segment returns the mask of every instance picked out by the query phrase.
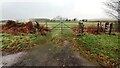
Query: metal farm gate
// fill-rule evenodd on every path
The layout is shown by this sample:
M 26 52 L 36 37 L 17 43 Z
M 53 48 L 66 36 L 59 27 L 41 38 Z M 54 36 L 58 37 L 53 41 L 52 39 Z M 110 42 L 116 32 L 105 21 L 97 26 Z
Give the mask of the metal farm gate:
M 52 27 L 52 30 L 60 30 L 60 33 L 62 34 L 65 35 L 65 34 L 72 34 L 75 33 L 74 29 L 72 30 L 72 29 L 74 26 L 70 26 L 70 25 L 68 25 L 67 23 L 61 22 L 56 25 L 54 27 Z M 80 23 L 80 22 L 78 23 L 76 22 L 77 23 L 77 27 L 75 29 L 77 29 L 77 32 L 76 33 L 78 35 L 82 34 L 84 31 L 83 30 L 84 30 L 84 26 L 83 23 Z M 70 22 L 73 23 L 73 22 Z M 78 26 L 79 26 L 79 27 Z M 78 28 L 77 27 L 78 27 Z
M 65 34 L 62 32 L 66 29 L 71 29 L 71 27 L 67 25 L 63 22 L 61 22 L 59 23 L 53 27 L 52 26 L 52 30 L 56 29 L 54 30 L 60 30 L 61 34 Z M 59 26 L 60 26 L 60 27 L 59 28 Z M 64 27 L 65 26 L 67 27 Z

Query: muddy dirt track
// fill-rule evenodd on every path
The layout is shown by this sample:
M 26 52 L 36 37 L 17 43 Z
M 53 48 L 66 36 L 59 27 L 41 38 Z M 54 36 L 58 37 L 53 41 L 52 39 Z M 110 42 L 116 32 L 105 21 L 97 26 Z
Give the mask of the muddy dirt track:
M 31 50 L 23 57 L 21 57 L 21 60 L 20 60 L 11 66 L 64 66 L 62 67 L 67 66 L 94 66 L 94 68 L 98 68 L 99 67 L 95 67 L 97 66 L 93 64 L 88 61 L 82 57 L 80 56 L 79 55 L 77 52 L 75 52 L 69 48 L 70 45 L 59 46 L 47 45 L 39 45 L 41 46 L 37 46 Z M 84 67 L 79 67 L 82 68 Z M 5 68 L 4 66 L 3 68 Z

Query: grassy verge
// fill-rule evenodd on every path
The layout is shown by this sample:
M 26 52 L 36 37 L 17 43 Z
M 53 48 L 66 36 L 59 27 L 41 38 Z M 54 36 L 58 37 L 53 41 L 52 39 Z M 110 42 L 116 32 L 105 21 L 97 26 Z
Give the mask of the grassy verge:
M 10 53 L 14 52 L 17 52 L 22 50 L 29 49 L 36 45 L 44 44 L 50 37 L 51 35 L 50 34 L 46 36 L 42 36 L 39 34 L 29 34 L 15 35 L 3 33 L 3 34 L 0 35 L 0 37 L 2 40 L 1 39 L 0 43 L 2 43 L 2 45 L 0 45 L 0 47 L 3 51 L 12 52 Z
M 120 63 L 119 56 L 120 52 L 117 50 L 119 50 L 118 45 L 119 45 L 118 42 L 118 36 L 108 35 L 97 35 L 87 34 L 85 35 L 81 37 L 80 37 L 76 40 L 79 45 L 80 49 L 80 53 L 86 57 L 88 59 L 92 61 L 100 64 L 101 65 L 105 66 L 109 66 L 111 67 L 116 65 Z

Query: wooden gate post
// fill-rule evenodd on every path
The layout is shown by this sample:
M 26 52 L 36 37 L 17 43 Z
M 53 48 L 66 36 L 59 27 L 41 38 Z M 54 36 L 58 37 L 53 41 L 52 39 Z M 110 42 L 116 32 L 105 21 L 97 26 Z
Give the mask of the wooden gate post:
M 82 35 L 84 32 L 84 24 L 80 22 L 79 23 L 79 35 Z
M 84 33 L 84 25 L 85 24 L 81 23 L 81 32 Z

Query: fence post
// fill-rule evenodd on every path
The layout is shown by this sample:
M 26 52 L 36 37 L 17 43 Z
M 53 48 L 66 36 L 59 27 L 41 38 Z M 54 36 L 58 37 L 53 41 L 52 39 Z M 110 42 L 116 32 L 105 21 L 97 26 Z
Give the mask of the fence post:
M 110 25 L 109 36 L 111 34 L 113 23 L 111 23 Z
M 100 25 L 98 21 L 97 28 L 97 35 L 99 32 L 99 25 Z
M 108 34 L 109 31 L 108 30 L 109 22 L 106 22 L 105 25 L 105 34 Z

